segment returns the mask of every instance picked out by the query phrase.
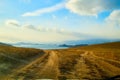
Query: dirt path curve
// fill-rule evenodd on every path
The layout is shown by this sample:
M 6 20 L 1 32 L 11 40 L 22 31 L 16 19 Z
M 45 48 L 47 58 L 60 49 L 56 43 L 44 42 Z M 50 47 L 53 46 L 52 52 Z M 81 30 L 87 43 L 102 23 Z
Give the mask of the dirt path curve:
M 29 80 L 44 79 L 48 79 L 61 80 L 70 79 L 87 80 L 96 80 L 101 79 L 99 80 L 105 79 L 118 75 L 120 72 L 119 62 L 115 60 L 107 59 L 103 57 L 98 56 L 97 57 L 93 51 L 84 51 L 77 53 L 73 53 L 76 51 L 70 52 L 72 51 L 66 51 L 62 53 L 63 52 L 52 50 L 46 50 L 46 53 L 41 57 L 40 57 L 33 61 L 32 62 L 21 69 L 17 71 L 14 77 L 14 79 L 23 80 Z
M 80 79 L 86 79 L 90 77 L 90 73 L 89 75 L 90 70 L 86 64 L 85 60 L 85 56 L 89 53 L 88 52 L 84 52 L 86 53 L 80 54 L 80 58 L 79 58 L 77 63 L 75 67 L 75 78 Z
M 58 59 L 58 57 L 56 53 L 58 52 L 52 51 L 46 51 L 46 54 L 39 58 L 38 58 L 28 65 L 23 68 L 17 72 L 14 78 L 17 79 L 25 80 L 28 79 L 33 79 L 31 80 L 38 79 L 43 79 L 47 78 L 52 79 L 57 79 L 57 77 L 59 73 L 58 64 L 59 64 Z
M 56 80 L 59 74 L 59 70 L 58 67 L 59 63 L 57 54 L 56 53 L 58 52 L 53 51 L 49 51 L 51 52 L 47 52 L 49 53 L 49 57 L 47 62 L 43 68 L 43 69 L 40 70 L 38 74 L 42 76 L 39 77 L 46 78 L 56 78 Z

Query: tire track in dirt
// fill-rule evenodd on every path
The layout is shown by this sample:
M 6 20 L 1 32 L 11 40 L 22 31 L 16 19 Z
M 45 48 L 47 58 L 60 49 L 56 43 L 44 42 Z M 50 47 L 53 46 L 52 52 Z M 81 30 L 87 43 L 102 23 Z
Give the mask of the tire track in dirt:
M 99 72 L 94 65 L 91 64 L 90 66 L 89 63 L 86 59 L 88 57 L 89 53 L 88 51 L 84 51 L 86 52 L 84 54 L 80 54 L 81 57 L 79 58 L 78 62 L 75 67 L 75 78 L 76 78 L 80 80 L 86 80 L 99 79 L 101 78 L 101 74 L 100 76 Z
M 73 78 L 82 80 L 86 79 L 84 80 L 88 79 L 86 80 L 101 79 L 107 79 L 111 77 L 116 76 L 120 73 L 120 67 L 118 66 L 113 65 L 113 63 L 117 64 L 119 64 L 119 62 L 114 60 L 108 59 L 102 58 L 104 57 L 99 57 L 94 54 L 94 52 L 90 51 L 85 51 L 85 53 L 79 55 L 82 57 L 79 58 L 77 63 L 75 67 L 74 68 L 74 72 L 73 70 L 74 76 L 75 77 Z M 111 63 L 107 61 L 111 61 L 112 63 Z
M 106 61 L 107 62 L 115 66 L 120 68 L 120 61 L 119 61 L 112 59 L 102 57 L 98 56 L 95 55 L 94 52 L 91 51 L 90 54 L 92 56 L 95 58 Z M 117 65 L 116 66 L 116 64 L 117 64 Z
M 50 51 L 49 53 L 48 51 L 49 55 L 48 62 L 46 63 L 44 68 L 39 71 L 38 75 L 40 75 L 40 78 L 45 78 L 54 79 L 55 78 L 56 80 L 59 74 L 59 71 L 58 66 L 59 68 L 58 64 L 59 66 L 59 62 L 57 54 L 55 53 L 58 53 L 54 51 Z
M 42 55 L 44 56 L 37 59 L 28 65 L 23 68 L 17 72 L 17 76 L 16 74 L 14 78 L 19 79 L 25 80 L 28 79 L 34 79 L 32 80 L 37 79 L 43 79 L 47 78 L 52 79 L 57 78 L 57 76 L 59 73 L 58 66 L 59 62 L 58 61 L 58 57 L 55 51 L 47 51 L 45 55 Z
M 71 52 L 70 55 L 68 52 L 64 52 L 63 55 L 61 52 L 53 50 L 48 50 L 42 57 L 38 58 L 34 61 L 20 70 L 15 74 L 17 74 L 15 78 L 15 79 L 28 80 L 42 79 L 46 79 L 65 80 L 69 78 L 69 79 L 88 80 L 108 79 L 109 78 L 118 75 L 120 72 L 120 67 L 115 65 L 116 64 L 119 64 L 119 62 L 114 60 L 103 58 L 105 57 L 100 57 L 95 55 L 94 52 L 90 51 L 85 51 L 82 53 L 75 54 Z M 59 58 L 58 56 L 59 54 Z M 114 62 L 115 64 L 113 64 Z M 64 59 L 65 58 L 67 59 Z M 111 62 L 113 63 L 110 63 Z M 62 64 L 63 63 L 65 64 Z
M 105 60 L 107 60 L 117 62 L 117 61 L 109 59 L 104 59 L 106 58 L 99 57 L 94 54 L 94 52 L 89 52 L 89 54 L 90 55 L 86 56 L 86 59 L 88 63 L 86 64 L 89 64 L 91 67 L 93 64 L 93 68 L 91 68 L 91 70 L 94 69 L 96 69 L 99 73 L 101 75 L 101 79 L 105 78 L 103 79 L 105 79 L 118 75 L 120 72 L 120 68 L 112 64 L 111 64 Z M 92 73 L 92 72 L 91 71 L 91 73 Z M 97 78 L 98 78 L 98 77 L 97 76 Z

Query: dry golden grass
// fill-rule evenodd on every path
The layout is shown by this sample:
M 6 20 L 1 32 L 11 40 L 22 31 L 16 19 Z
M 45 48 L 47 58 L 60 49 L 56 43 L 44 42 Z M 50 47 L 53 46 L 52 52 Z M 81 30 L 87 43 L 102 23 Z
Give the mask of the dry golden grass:
M 46 55 L 45 53 L 42 57 L 37 58 L 30 63 L 25 65 L 18 70 L 17 68 L 13 73 L 11 78 L 9 77 L 10 80 L 15 79 L 28 80 L 33 79 L 31 80 L 38 79 L 55 79 L 64 80 L 68 79 L 79 80 L 99 80 L 97 79 L 104 80 L 109 79 L 109 78 L 120 75 L 120 42 L 116 42 L 114 43 L 109 43 L 97 45 L 93 45 L 84 47 L 79 47 L 66 49 L 54 50 L 45 50 Z M 21 52 L 21 49 L 17 50 L 19 51 L 20 50 Z M 13 50 L 14 52 L 14 49 Z M 16 53 L 16 50 L 15 51 Z M 28 51 L 29 53 L 29 50 Z
M 0 49 L 0 77 L 4 75 L 6 75 L 10 73 L 11 73 L 14 68 L 17 68 L 23 65 L 27 64 L 32 60 L 38 57 L 39 56 L 43 55 L 44 51 L 43 50 L 28 48 L 24 48 L 9 46 L 2 46 L 1 44 Z
M 0 46 L 0 53 L 5 53 L 7 55 L 11 55 L 11 56 L 23 59 L 26 59 L 36 55 L 38 55 L 44 52 L 42 51 L 44 50 L 30 48 L 14 47 L 10 46 Z

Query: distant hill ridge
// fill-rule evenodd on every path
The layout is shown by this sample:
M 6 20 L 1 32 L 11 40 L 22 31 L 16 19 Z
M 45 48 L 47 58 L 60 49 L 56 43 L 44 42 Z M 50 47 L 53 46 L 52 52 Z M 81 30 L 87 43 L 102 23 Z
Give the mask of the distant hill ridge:
M 110 42 L 101 44 L 97 44 L 86 46 L 87 47 L 96 47 L 109 48 L 120 48 L 120 41 L 116 41 L 118 42 Z
M 12 46 L 12 45 L 5 43 L 0 42 L 0 46 Z
M 116 42 L 120 41 L 120 39 L 88 39 L 84 40 L 78 40 L 74 41 L 76 40 L 71 41 L 67 41 L 64 43 L 69 44 L 91 44 L 89 45 L 94 44 L 101 44 L 105 43 Z

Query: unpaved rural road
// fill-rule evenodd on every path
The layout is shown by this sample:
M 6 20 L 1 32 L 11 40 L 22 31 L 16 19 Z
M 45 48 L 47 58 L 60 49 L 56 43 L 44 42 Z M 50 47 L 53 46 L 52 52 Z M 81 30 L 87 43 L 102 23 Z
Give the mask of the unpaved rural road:
M 74 52 L 76 51 L 66 51 L 63 55 L 60 51 L 52 50 L 48 50 L 42 57 L 38 58 L 29 64 L 19 70 L 18 69 L 12 78 L 16 79 L 25 80 L 45 79 L 64 80 L 68 78 L 73 79 L 83 80 L 104 79 L 109 78 L 109 76 L 115 76 L 119 74 L 120 72 L 120 62 L 115 60 L 108 59 L 101 57 L 95 55 L 94 52 L 90 51 L 85 51 L 82 53 L 79 52 L 75 53 Z M 74 56 L 75 54 L 75 58 Z M 65 56 L 67 57 L 64 57 Z

